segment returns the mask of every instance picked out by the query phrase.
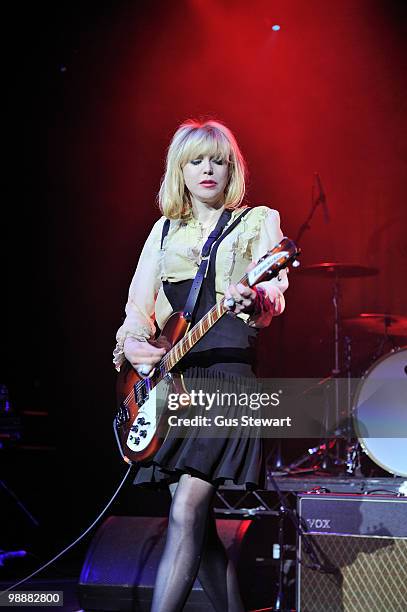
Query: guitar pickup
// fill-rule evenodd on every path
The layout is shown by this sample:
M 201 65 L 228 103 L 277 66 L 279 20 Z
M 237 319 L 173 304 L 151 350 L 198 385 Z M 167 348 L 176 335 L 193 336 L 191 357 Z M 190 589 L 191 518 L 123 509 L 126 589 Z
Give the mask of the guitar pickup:
M 129 420 L 130 418 L 130 414 L 128 408 L 123 404 L 121 404 L 116 415 L 116 424 L 119 426 L 123 424 Z
M 145 401 L 147 394 L 144 383 L 144 381 L 139 381 L 139 382 L 135 384 L 133 388 L 135 401 L 139 407 L 142 406 Z

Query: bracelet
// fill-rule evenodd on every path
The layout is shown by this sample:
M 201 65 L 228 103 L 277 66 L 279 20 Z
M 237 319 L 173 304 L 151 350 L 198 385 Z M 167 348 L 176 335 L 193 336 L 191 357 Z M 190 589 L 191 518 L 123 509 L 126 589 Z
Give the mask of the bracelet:
M 264 288 L 260 287 L 253 287 L 254 291 L 256 292 L 256 296 L 249 313 L 252 318 L 259 315 L 263 312 L 266 308 L 267 310 L 266 301 L 269 301 L 268 295 Z

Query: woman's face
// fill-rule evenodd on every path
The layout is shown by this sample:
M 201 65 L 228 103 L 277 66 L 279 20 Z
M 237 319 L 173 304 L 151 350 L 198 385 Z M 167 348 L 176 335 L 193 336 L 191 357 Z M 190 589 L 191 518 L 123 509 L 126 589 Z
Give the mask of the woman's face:
M 229 172 L 228 163 L 224 160 L 206 155 L 200 156 L 186 163 L 183 169 L 183 173 L 185 184 L 191 195 L 192 199 L 208 204 L 216 204 L 223 201 L 224 193 L 228 180 Z

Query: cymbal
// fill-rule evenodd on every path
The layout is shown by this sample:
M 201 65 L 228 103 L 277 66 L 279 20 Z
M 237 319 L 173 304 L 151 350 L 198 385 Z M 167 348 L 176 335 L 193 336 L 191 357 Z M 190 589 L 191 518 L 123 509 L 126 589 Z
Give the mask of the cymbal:
M 354 277 L 369 276 L 378 274 L 379 270 L 376 268 L 358 265 L 336 262 L 324 262 L 322 263 L 313 264 L 306 266 L 301 266 L 298 268 L 302 273 L 314 276 L 320 276 L 325 278 L 346 277 Z
M 353 317 L 343 318 L 343 323 L 358 328 L 367 333 L 381 334 L 385 333 L 389 335 L 402 336 L 407 336 L 407 316 L 397 315 L 382 313 L 361 313 L 358 317 Z

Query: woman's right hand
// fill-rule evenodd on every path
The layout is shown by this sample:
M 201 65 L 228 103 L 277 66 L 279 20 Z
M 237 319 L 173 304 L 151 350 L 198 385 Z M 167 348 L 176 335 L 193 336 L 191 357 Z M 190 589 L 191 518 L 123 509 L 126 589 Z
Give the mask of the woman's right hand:
M 131 337 L 127 337 L 124 343 L 124 354 L 126 358 L 134 368 L 144 375 L 148 375 L 153 369 L 156 363 L 158 363 L 165 353 L 171 348 L 169 343 L 163 338 L 157 340 L 145 341 L 140 341 Z

